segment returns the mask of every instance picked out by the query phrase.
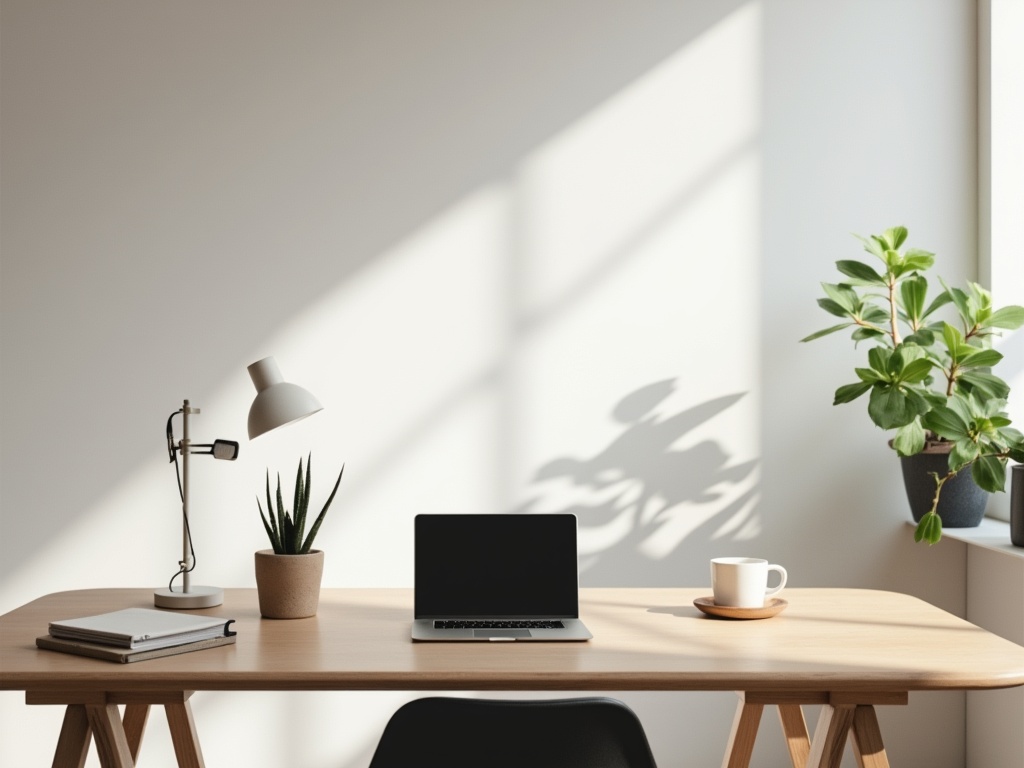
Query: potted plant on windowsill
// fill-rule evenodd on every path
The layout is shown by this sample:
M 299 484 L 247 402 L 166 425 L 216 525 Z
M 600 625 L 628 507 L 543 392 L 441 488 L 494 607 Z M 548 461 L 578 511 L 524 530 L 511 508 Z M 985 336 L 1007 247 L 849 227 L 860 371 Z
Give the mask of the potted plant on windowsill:
M 315 615 L 317 610 L 324 558 L 324 552 L 310 548 L 338 489 L 344 470 L 343 465 L 331 493 L 307 534 L 305 530 L 312 482 L 311 455 L 307 458 L 304 472 L 301 457 L 296 478 L 292 513 L 285 508 L 279 474 L 277 479 L 276 506 L 271 495 L 268 469 L 266 484 L 267 514 L 257 498 L 261 519 L 273 548 L 255 552 L 255 570 L 260 610 L 262 617 L 277 619 L 303 618 Z
M 1024 434 L 1013 428 L 1005 410 L 1010 387 L 990 371 L 1003 357 L 988 345 L 999 329 L 1015 329 L 1024 324 L 1024 307 L 1010 306 L 994 311 L 989 292 L 973 282 L 965 290 L 946 286 L 929 304 L 927 299 L 928 283 L 923 273 L 934 265 L 934 254 L 917 249 L 900 250 L 908 234 L 905 227 L 895 227 L 860 241 L 882 266 L 849 259 L 835 262 L 845 281 L 821 284 L 827 296 L 818 300 L 819 307 L 844 321 L 805 337 L 807 342 L 851 327 L 854 344 L 868 343 L 867 366 L 854 369 L 859 381 L 837 388 L 833 405 L 850 402 L 868 393 L 868 415 L 877 427 L 895 432 L 890 444 L 901 458 L 908 495 L 917 525 L 915 541 L 939 542 L 944 518 L 951 528 L 980 524 L 988 492 L 1004 490 L 1007 458 L 1024 462 Z M 953 324 L 935 318 L 935 313 L 949 304 L 955 315 Z M 971 521 L 963 518 L 963 506 L 972 495 L 976 497 Z M 914 467 L 919 461 L 927 464 L 920 471 Z

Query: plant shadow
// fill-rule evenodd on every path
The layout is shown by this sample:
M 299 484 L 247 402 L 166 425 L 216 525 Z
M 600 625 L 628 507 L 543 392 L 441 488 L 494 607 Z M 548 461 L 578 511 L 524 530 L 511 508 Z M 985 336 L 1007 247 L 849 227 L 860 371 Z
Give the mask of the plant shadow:
M 533 495 L 515 510 L 522 513 L 559 512 L 576 514 L 579 526 L 581 586 L 667 586 L 708 582 L 707 560 L 732 548 L 734 542 L 752 539 L 760 533 L 758 460 L 736 460 L 714 436 L 714 420 L 743 400 L 745 393 L 729 394 L 677 411 L 668 404 L 677 387 L 677 379 L 667 379 L 643 386 L 622 398 L 610 412 L 621 431 L 605 446 L 589 456 L 560 456 L 543 465 L 533 477 Z

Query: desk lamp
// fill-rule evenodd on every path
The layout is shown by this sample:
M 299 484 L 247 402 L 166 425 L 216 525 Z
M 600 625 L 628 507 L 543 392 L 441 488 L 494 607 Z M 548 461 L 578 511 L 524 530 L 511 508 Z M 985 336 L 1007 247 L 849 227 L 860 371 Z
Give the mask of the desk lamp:
M 223 603 L 223 589 L 216 587 L 195 585 L 191 583 L 191 573 L 195 567 L 195 554 L 189 527 L 189 456 L 194 455 L 212 455 L 215 459 L 234 460 L 238 456 L 239 444 L 233 441 L 217 440 L 210 444 L 191 444 L 188 417 L 201 413 L 199 409 L 191 406 L 189 400 L 185 400 L 181 409 L 172 413 L 167 422 L 166 433 L 170 460 L 178 470 L 179 493 L 182 503 L 183 531 L 182 557 L 179 563 L 179 569 L 172 577 L 167 588 L 154 591 L 154 603 L 157 607 L 177 609 L 193 609 L 217 606 Z M 248 431 L 250 440 L 275 428 L 297 421 L 323 409 L 316 397 L 300 386 L 285 381 L 274 359 L 267 357 L 249 366 L 248 370 L 257 392 L 248 415 Z M 182 414 L 182 439 L 176 443 L 174 439 L 172 421 L 177 414 Z M 181 589 L 174 591 L 174 581 L 180 575 L 182 580 Z M 180 468 L 178 460 L 179 453 L 181 457 Z

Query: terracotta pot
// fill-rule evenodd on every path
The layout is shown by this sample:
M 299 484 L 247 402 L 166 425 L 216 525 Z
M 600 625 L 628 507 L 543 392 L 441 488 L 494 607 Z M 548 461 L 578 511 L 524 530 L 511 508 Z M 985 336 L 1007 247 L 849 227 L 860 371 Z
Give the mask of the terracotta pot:
M 263 617 L 273 619 L 291 619 L 311 617 L 317 612 L 323 568 L 324 554 L 322 550 L 311 550 L 308 554 L 296 555 L 278 555 L 270 549 L 255 552 L 255 571 L 260 612 Z
M 931 473 L 945 474 L 949 472 L 948 461 L 952 443 L 929 443 L 921 453 L 900 458 L 906 492 L 914 521 L 918 522 L 932 506 L 937 483 Z M 937 512 L 944 528 L 956 528 L 977 527 L 983 518 L 990 494 L 975 484 L 969 465 L 945 483 L 941 492 Z

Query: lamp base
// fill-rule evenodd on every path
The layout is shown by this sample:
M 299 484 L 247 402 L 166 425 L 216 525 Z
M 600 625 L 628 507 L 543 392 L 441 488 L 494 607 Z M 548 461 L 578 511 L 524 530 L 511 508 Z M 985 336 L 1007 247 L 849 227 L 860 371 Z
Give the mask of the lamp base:
M 154 603 L 156 607 L 183 610 L 213 607 L 223 604 L 223 589 L 217 587 L 192 585 L 187 593 L 165 589 L 159 589 L 154 591 Z

